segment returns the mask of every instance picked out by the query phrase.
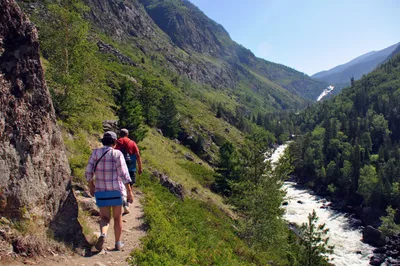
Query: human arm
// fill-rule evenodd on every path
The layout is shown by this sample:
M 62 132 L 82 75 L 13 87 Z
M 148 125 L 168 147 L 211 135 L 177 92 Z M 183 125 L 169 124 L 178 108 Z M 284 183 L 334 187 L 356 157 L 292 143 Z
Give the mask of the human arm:
M 94 196 L 95 194 L 95 186 L 94 179 L 92 179 L 88 182 L 89 186 L 89 191 L 91 196 Z
M 130 183 L 125 183 L 125 185 L 127 193 L 127 200 L 129 203 L 133 203 L 133 194 L 132 189 Z
M 138 166 L 138 174 L 141 175 L 143 170 L 142 166 L 142 162 L 139 150 L 136 155 L 137 162 Z

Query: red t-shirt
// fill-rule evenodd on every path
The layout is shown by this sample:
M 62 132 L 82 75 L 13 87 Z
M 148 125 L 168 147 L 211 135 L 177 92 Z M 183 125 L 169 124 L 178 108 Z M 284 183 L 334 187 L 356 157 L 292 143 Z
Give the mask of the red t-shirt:
M 121 150 L 126 149 L 127 151 L 130 155 L 137 154 L 139 150 L 138 149 L 137 144 L 132 140 L 127 137 L 122 137 L 117 140 L 117 144 L 115 148 L 116 149 Z

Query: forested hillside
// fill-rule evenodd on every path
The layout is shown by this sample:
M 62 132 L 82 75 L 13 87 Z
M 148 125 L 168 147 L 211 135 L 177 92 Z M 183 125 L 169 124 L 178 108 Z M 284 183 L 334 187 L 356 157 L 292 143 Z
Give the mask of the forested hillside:
M 400 196 L 399 192 L 400 170 L 400 55 L 396 55 L 374 71 L 360 80 L 352 82 L 351 87 L 344 89 L 341 94 L 330 100 L 308 108 L 300 114 L 298 124 L 302 130 L 308 132 L 293 143 L 290 150 L 294 160 L 295 171 L 300 181 L 309 185 L 321 193 L 327 193 L 335 197 L 346 200 L 343 206 L 364 207 L 364 211 L 358 212 L 365 223 L 379 224 L 379 216 L 384 214 L 385 209 L 393 222 L 392 208 L 397 210 L 400 206 Z M 365 212 L 365 207 L 372 207 L 372 211 Z M 389 234 L 395 232 L 386 228 L 385 233 Z

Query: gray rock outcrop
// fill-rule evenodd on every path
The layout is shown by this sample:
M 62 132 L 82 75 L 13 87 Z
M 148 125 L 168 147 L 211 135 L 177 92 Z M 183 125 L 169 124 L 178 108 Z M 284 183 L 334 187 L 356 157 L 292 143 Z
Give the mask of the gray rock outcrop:
M 4 216 L 14 220 L 29 219 L 34 217 L 37 222 L 52 228 L 56 238 L 62 238 L 72 242 L 81 237 L 81 228 L 76 218 L 78 211 L 75 198 L 72 192 L 70 184 L 70 170 L 60 130 L 56 124 L 56 119 L 50 95 L 45 83 L 43 71 L 39 55 L 38 35 L 34 26 L 24 15 L 14 0 L 0 0 L 0 216 Z
M 167 188 L 170 192 L 171 193 L 182 200 L 184 200 L 185 195 L 184 194 L 184 188 L 181 184 L 177 183 L 164 174 L 157 171 L 153 171 L 153 176 L 158 178 L 161 185 Z
M 376 247 L 380 247 L 384 245 L 385 245 L 386 242 L 384 237 L 381 231 L 371 226 L 365 226 L 363 230 L 363 240 L 364 242 Z

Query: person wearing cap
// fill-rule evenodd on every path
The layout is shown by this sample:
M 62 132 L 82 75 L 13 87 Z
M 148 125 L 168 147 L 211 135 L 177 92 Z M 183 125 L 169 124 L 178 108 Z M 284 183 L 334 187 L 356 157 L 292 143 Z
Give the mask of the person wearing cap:
M 117 144 L 115 148 L 123 152 L 123 153 L 127 153 L 126 156 L 129 156 L 128 160 L 129 158 L 128 168 L 131 179 L 132 179 L 131 186 L 135 184 L 136 182 L 136 169 L 139 175 L 141 175 L 142 171 L 142 163 L 140 153 L 136 143 L 132 140 L 129 137 L 129 131 L 124 128 L 120 130 L 119 135 L 119 139 L 117 140 Z M 128 214 L 129 213 L 129 209 L 128 204 L 124 204 L 124 214 Z M 138 167 L 138 170 L 135 168 Z
M 133 196 L 130 184 L 131 180 L 129 173 L 123 154 L 118 150 L 114 148 L 116 144 L 117 138 L 116 134 L 110 130 L 104 133 L 102 140 L 103 147 L 93 150 L 86 168 L 85 176 L 89 184 L 90 193 L 93 197 L 97 193 L 108 191 L 120 192 L 121 197 L 127 197 L 127 201 L 131 203 L 133 202 Z M 125 245 L 121 242 L 122 228 L 122 199 L 121 204 L 114 206 L 100 207 L 100 214 L 101 218 L 100 223 L 100 235 L 95 246 L 99 251 L 102 250 L 107 233 L 111 216 L 111 208 L 113 212 L 115 240 L 115 250 L 119 250 Z

